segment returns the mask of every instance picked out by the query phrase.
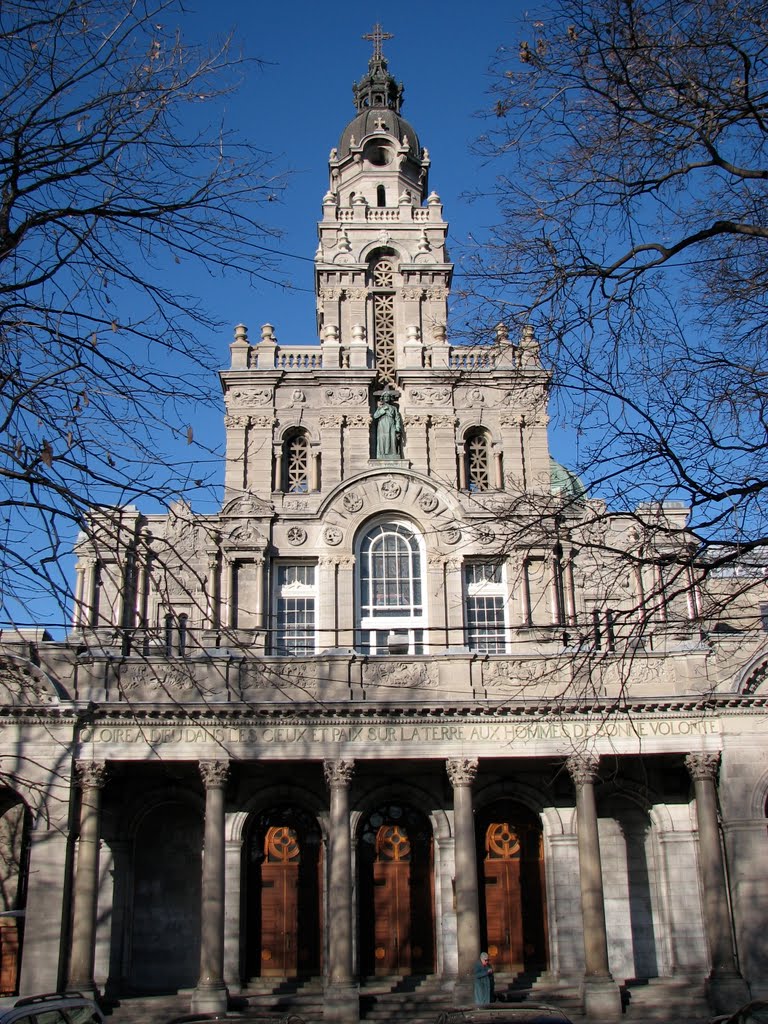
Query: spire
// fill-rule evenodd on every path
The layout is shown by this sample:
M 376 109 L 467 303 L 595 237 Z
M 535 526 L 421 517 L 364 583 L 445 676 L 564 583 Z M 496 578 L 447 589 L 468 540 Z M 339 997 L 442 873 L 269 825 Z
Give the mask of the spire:
M 363 76 L 357 84 L 353 85 L 353 95 L 356 108 L 360 112 L 370 108 L 381 107 L 388 108 L 399 114 L 404 90 L 402 83 L 397 83 L 388 71 L 388 66 L 382 51 L 382 42 L 395 37 L 390 33 L 384 32 L 380 24 L 376 22 L 373 31 L 362 36 L 363 39 L 373 42 L 373 54 L 369 61 L 367 74 Z

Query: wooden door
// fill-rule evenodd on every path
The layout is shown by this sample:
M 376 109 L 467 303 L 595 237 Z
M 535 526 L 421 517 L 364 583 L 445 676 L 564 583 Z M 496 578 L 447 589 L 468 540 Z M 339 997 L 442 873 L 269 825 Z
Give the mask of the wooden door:
M 261 975 L 275 977 L 295 977 L 298 972 L 298 906 L 300 850 L 297 836 L 294 830 L 286 826 L 270 827 L 266 834 L 264 848 L 265 857 L 261 867 Z
M 488 826 L 485 837 L 484 882 L 486 914 L 487 948 L 496 969 L 518 971 L 523 969 L 524 959 L 524 948 L 521 879 L 521 848 L 520 839 L 514 827 L 504 822 L 493 822 Z
M 411 968 L 411 844 L 404 829 L 397 825 L 383 825 L 378 831 L 376 843 L 376 858 L 373 866 L 374 904 L 374 951 L 375 971 L 376 975 L 385 975 L 410 972 Z

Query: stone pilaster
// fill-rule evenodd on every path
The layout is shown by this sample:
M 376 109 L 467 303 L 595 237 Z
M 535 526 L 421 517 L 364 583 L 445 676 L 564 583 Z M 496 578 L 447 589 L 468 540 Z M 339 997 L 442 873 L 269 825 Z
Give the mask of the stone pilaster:
M 458 973 L 455 993 L 457 1005 L 471 1005 L 473 1000 L 473 982 L 474 964 L 480 954 L 480 927 L 479 900 L 472 792 L 472 785 L 477 773 L 478 761 L 475 757 L 446 760 L 446 770 L 453 789 L 455 846 L 455 892 L 457 921 Z
M 748 998 L 747 987 L 738 969 L 734 952 L 732 923 L 729 907 L 726 876 L 718 820 L 717 778 L 720 761 L 720 753 L 691 753 L 686 756 L 685 763 L 694 785 L 699 842 L 699 856 L 703 898 L 704 922 L 710 959 L 710 973 L 708 983 L 708 995 L 713 1008 L 718 1013 L 727 1012 Z
M 198 983 L 192 998 L 192 1012 L 219 1012 L 227 1008 L 228 995 L 224 980 L 225 862 L 224 809 L 224 793 L 229 773 L 229 762 L 224 760 L 208 760 L 198 763 L 205 788 L 205 825 L 201 904 L 201 928 L 200 973 Z
M 326 926 L 330 940 L 327 945 L 324 1018 L 337 1024 L 356 1024 L 359 1019 L 359 996 L 353 977 L 352 869 L 349 805 L 349 789 L 354 770 L 354 762 L 350 760 L 329 760 L 324 762 L 324 776 L 330 792 L 328 895 Z
M 102 791 L 107 779 L 106 763 L 102 761 L 83 762 L 75 764 L 76 782 L 81 791 L 77 861 L 74 885 L 74 905 L 72 919 L 72 939 L 68 979 L 70 988 L 95 993 L 95 985 L 93 975 L 94 965 L 99 864 L 101 803 Z
M 585 961 L 585 971 L 582 990 L 585 1011 L 589 1017 L 603 1021 L 618 1021 L 622 1012 L 620 992 L 612 977 L 609 968 L 602 872 L 594 783 L 599 779 L 599 758 L 586 754 L 571 756 L 565 764 L 573 781 L 576 793 L 579 870 Z

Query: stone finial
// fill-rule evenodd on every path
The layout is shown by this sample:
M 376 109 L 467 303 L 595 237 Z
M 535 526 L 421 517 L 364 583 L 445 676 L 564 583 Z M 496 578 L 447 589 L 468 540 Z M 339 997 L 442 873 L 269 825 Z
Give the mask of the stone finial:
M 432 335 L 435 342 L 439 344 L 447 343 L 447 328 L 445 324 L 441 323 L 435 323 L 432 329 Z
M 261 339 L 262 343 L 272 344 L 276 344 L 277 339 L 274 333 L 274 328 L 272 324 L 267 323 L 261 326 Z
M 400 206 L 408 206 L 412 205 L 412 197 L 410 193 L 405 189 L 400 195 L 398 201 Z
M 337 325 L 333 324 L 328 324 L 323 329 L 323 340 L 328 343 L 335 344 L 339 342 L 339 329 Z
M 351 252 L 352 246 L 345 227 L 340 230 L 337 242 L 339 251 L 345 253 Z
M 234 327 L 234 344 L 248 344 L 247 326 L 241 323 Z
M 360 324 L 353 324 L 351 330 L 353 343 L 365 343 L 366 337 L 366 329 L 364 325 Z
M 496 325 L 495 332 L 495 342 L 500 345 L 509 343 L 509 331 L 506 325 L 500 322 Z
M 420 338 L 420 328 L 416 325 L 411 325 L 406 327 L 406 333 L 407 341 L 413 343 L 418 343 Z
M 427 200 L 428 205 L 441 205 L 441 200 L 438 194 L 433 190 L 428 197 Z
M 329 205 L 335 205 L 336 201 L 336 195 L 332 190 L 328 190 L 324 196 L 323 195 L 322 203 L 324 206 Z
M 425 253 L 431 251 L 431 246 L 426 233 L 426 231 L 423 227 L 422 229 L 420 237 L 417 248 L 419 253 Z

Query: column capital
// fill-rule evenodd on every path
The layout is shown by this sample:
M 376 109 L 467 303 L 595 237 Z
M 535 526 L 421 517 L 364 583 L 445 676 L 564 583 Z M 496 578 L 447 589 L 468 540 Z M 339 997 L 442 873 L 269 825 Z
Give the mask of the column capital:
M 589 783 L 593 784 L 599 780 L 599 756 L 586 753 L 580 753 L 569 756 L 564 764 L 575 786 L 579 789 Z
M 198 765 L 201 777 L 206 789 L 224 788 L 228 779 L 230 768 L 230 764 L 228 760 L 201 760 Z
M 326 784 L 331 788 L 342 787 L 347 787 L 351 782 L 355 767 L 355 760 L 341 760 L 325 760 L 323 765 Z
M 478 758 L 459 758 L 446 760 L 446 769 L 450 782 L 453 787 L 466 786 L 471 786 L 475 779 L 477 772 L 479 763 Z
M 712 753 L 690 753 L 685 756 L 684 760 L 685 766 L 694 782 L 699 781 L 709 781 L 716 782 L 721 756 L 719 752 Z
M 75 781 L 77 786 L 83 789 L 88 788 L 95 788 L 100 789 L 104 787 L 108 777 L 108 769 L 105 761 L 77 761 L 75 765 Z

